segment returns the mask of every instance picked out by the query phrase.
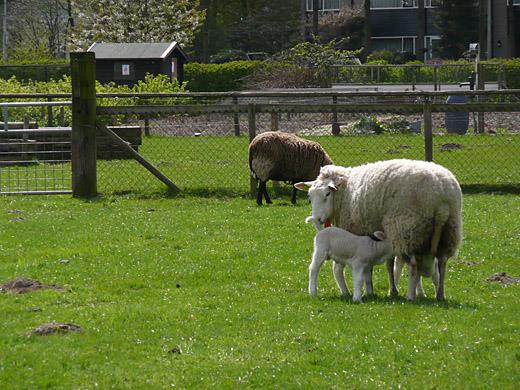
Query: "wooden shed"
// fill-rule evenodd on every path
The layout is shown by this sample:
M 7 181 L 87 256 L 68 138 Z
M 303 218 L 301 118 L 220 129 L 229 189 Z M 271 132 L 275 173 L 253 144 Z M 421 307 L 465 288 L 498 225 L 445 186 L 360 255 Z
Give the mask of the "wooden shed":
M 161 43 L 110 43 L 96 42 L 89 47 L 88 52 L 94 52 L 96 57 L 96 79 L 102 83 L 106 83 L 112 81 L 119 84 L 133 85 L 139 81 L 144 79 L 147 73 L 155 75 L 164 74 L 173 79 L 177 79 L 181 84 L 183 80 L 183 67 L 185 62 L 187 62 L 187 56 L 177 42 Z

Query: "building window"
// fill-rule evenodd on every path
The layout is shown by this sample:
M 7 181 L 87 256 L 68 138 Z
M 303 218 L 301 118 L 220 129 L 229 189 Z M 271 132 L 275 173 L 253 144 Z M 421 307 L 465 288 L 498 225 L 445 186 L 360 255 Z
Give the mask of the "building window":
M 371 0 L 371 9 L 378 9 L 399 8 L 418 8 L 418 0 Z M 440 6 L 443 0 L 424 0 L 424 7 L 431 8 Z M 514 0 L 519 2 L 520 5 L 520 0 Z
M 425 55 L 426 59 L 429 59 L 434 58 L 435 54 L 438 44 L 440 41 L 440 36 L 426 36 L 424 37 L 425 41 L 425 45 L 426 51 Z
M 130 62 L 115 62 L 113 66 L 114 66 L 114 80 L 133 80 L 135 77 L 135 69 L 134 63 Z
M 425 0 L 425 7 L 430 8 L 440 7 L 442 4 L 442 0 Z
M 321 11 L 339 11 L 340 9 L 340 0 L 319 0 L 318 3 L 318 10 Z M 307 11 L 312 13 L 313 9 L 313 0 L 307 0 L 306 5 L 307 3 Z
M 387 50 L 399 52 L 406 52 L 415 53 L 415 37 L 405 36 L 400 37 L 373 37 L 371 43 L 371 47 L 372 51 Z
M 390 8 L 404 8 L 417 7 L 417 0 L 372 0 L 371 3 L 371 9 Z

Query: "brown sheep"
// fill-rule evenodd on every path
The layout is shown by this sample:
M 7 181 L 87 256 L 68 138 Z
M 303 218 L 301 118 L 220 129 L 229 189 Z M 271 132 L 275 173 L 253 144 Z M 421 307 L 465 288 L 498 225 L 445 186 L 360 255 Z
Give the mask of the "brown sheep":
M 329 156 L 319 143 L 303 139 L 293 134 L 278 132 L 266 132 L 256 136 L 249 145 L 249 164 L 251 175 L 259 181 L 257 196 L 257 204 L 262 205 L 262 195 L 267 203 L 272 203 L 266 189 L 266 181 L 275 180 L 287 182 L 291 184 L 302 181 L 314 180 L 318 176 L 321 167 L 333 163 Z M 291 200 L 292 204 L 296 204 L 296 188 L 293 188 Z

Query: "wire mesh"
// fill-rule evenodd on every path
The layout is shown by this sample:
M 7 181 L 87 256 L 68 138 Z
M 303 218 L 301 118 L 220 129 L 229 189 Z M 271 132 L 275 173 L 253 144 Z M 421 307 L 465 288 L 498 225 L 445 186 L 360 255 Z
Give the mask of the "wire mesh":
M 62 128 L 46 129 L 38 129 L 0 130 L 0 193 L 6 194 L 13 193 L 67 193 L 71 191 L 71 129 Z
M 290 132 L 319 142 L 337 165 L 352 166 L 374 161 L 397 158 L 424 159 L 428 156 L 424 116 L 425 103 L 431 106 L 432 160 L 451 169 L 463 185 L 520 187 L 520 91 L 479 93 L 354 93 L 334 94 L 323 92 L 281 93 L 134 95 L 106 95 L 99 98 L 97 122 L 108 125 L 136 151 L 184 191 L 204 195 L 214 194 L 247 195 L 250 189 L 248 146 L 252 137 L 266 131 Z M 31 107 L 23 112 L 23 122 L 9 124 L 7 131 L 0 129 L 0 193 L 58 193 L 71 191 L 71 127 L 55 127 L 70 124 L 69 107 L 64 110 L 54 107 L 54 114 L 49 120 L 49 107 Z M 97 139 L 98 188 L 101 193 L 163 192 L 166 186 L 135 160 L 129 150 L 98 134 Z M 11 118 L 21 120 L 20 108 L 10 108 Z M 462 98 L 467 104 L 457 104 L 449 98 Z
M 157 112 L 157 106 L 147 106 L 133 112 L 114 111 L 101 119 L 107 123 L 117 122 L 140 127 L 142 135 L 138 151 L 184 191 L 205 194 L 220 192 L 243 195 L 249 193 L 250 179 L 248 161 L 248 148 L 252 124 L 256 135 L 266 131 L 280 131 L 294 133 L 304 138 L 318 141 L 328 152 L 336 165 L 352 166 L 374 161 L 398 158 L 425 159 L 425 146 L 423 104 L 427 100 L 432 104 L 446 104 L 447 95 L 370 94 L 347 96 L 315 95 L 303 96 L 246 96 L 234 101 L 229 97 L 216 100 L 190 101 L 185 110 L 178 106 L 175 112 Z M 464 185 L 520 186 L 520 145 L 519 112 L 455 112 L 446 111 L 432 113 L 433 148 L 433 161 L 450 168 Z M 165 186 L 133 160 L 114 160 L 110 161 L 98 161 L 99 190 L 103 192 L 161 191 Z M 468 103 L 491 104 L 503 102 L 518 102 L 518 94 L 512 92 L 507 95 L 475 95 L 467 99 Z M 247 110 L 253 103 L 256 108 L 252 122 Z M 207 113 L 193 107 L 212 107 Z
M 33 193 L 71 193 L 71 133 L 70 122 L 70 102 L 55 99 L 62 99 L 68 95 L 29 95 L 21 97 L 2 95 L 2 117 L 3 121 L 0 125 L 0 194 Z

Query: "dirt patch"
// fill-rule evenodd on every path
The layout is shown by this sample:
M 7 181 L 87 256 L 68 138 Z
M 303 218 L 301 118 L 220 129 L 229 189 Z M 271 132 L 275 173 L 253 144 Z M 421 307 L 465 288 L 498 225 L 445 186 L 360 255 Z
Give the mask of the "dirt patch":
M 476 266 L 481 264 L 482 262 L 483 261 L 478 261 L 466 260 L 468 261 L 464 261 L 460 262 L 464 265 L 469 266 Z
M 520 283 L 520 278 L 518 277 L 513 277 L 508 275 L 504 272 L 500 272 L 492 275 L 488 278 L 487 277 L 487 281 L 492 282 L 499 282 L 506 285 L 511 284 Z
M 51 323 L 43 324 L 34 329 L 31 333 L 34 335 L 44 335 L 59 334 L 63 334 L 73 332 L 81 332 L 84 330 L 80 326 L 70 323 L 55 323 Z
M 32 291 L 43 289 L 53 289 L 59 291 L 65 290 L 61 287 L 56 285 L 45 285 L 36 280 L 20 277 L 15 279 L 0 286 L 0 291 L 13 293 L 16 294 L 26 293 Z
M 464 148 L 464 145 L 456 143 L 446 143 L 441 145 L 440 150 L 441 152 L 455 150 Z

